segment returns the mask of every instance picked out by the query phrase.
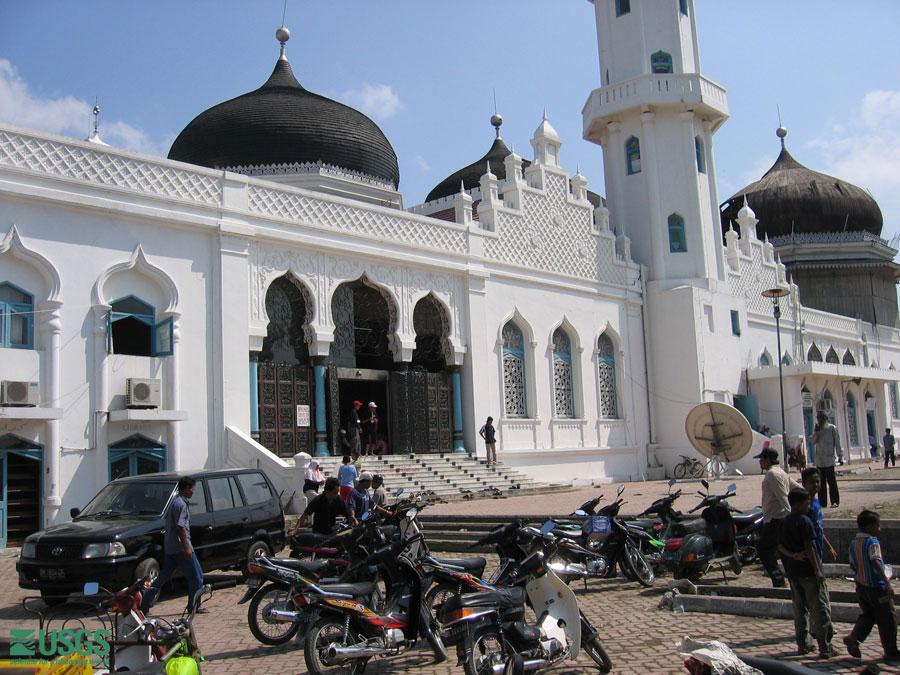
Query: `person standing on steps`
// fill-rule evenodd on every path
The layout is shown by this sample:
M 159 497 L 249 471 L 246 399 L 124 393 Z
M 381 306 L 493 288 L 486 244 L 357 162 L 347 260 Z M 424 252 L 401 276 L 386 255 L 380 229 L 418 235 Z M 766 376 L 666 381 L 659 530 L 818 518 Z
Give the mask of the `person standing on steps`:
M 358 412 L 362 404 L 359 400 L 354 400 L 348 416 L 346 437 L 349 443 L 349 448 L 350 454 L 356 453 L 360 453 L 361 447 L 361 439 L 360 441 L 361 427 L 360 420 Z
M 489 467 L 497 462 L 496 455 L 496 448 L 495 429 L 493 425 L 493 418 L 488 415 L 486 422 L 479 431 L 479 435 L 484 439 L 486 447 L 487 465 Z
M 375 456 L 375 447 L 378 441 L 378 429 L 377 404 L 371 401 L 368 405 L 369 416 L 364 423 L 365 456 Z
M 339 481 L 339 493 L 345 504 L 349 499 L 350 494 L 354 487 L 358 474 L 356 467 L 351 464 L 351 457 L 345 454 L 342 459 L 342 466 L 339 468 L 337 477 Z
M 762 450 L 755 458 L 759 459 L 759 466 L 765 474 L 761 489 L 762 495 L 761 499 L 764 521 L 758 546 L 759 558 L 774 587 L 784 587 L 785 577 L 778 565 L 777 556 L 782 521 L 791 511 L 787 500 L 789 489 L 803 487 L 788 476 L 779 466 L 779 453 L 770 447 L 767 441 Z
M 181 570 L 187 582 L 188 599 L 187 612 L 192 610 L 195 593 L 201 588 L 203 581 L 203 574 L 191 542 L 189 501 L 194 493 L 196 481 L 192 476 L 182 476 L 177 483 L 177 492 L 166 514 L 166 526 L 164 538 L 164 562 L 162 570 L 143 596 L 140 608 L 145 615 L 154 603 L 160 589 L 172 576 L 177 569 Z M 197 613 L 205 614 L 210 610 L 198 606 Z
M 834 425 L 830 423 L 827 414 L 821 410 L 817 415 L 817 422 L 814 432 L 810 437 L 810 441 L 815 445 L 815 466 L 819 468 L 822 480 L 822 486 L 819 493 L 819 499 L 823 507 L 827 504 L 834 508 L 839 506 L 840 499 L 835 470 L 835 455 L 841 457 L 841 444 L 839 435 Z M 829 491 L 831 499 L 829 503 Z
M 891 466 L 895 466 L 895 445 L 896 443 L 895 438 L 890 428 L 885 428 L 885 434 L 882 439 L 884 448 L 884 468 L 887 468 L 889 459 L 891 463 Z

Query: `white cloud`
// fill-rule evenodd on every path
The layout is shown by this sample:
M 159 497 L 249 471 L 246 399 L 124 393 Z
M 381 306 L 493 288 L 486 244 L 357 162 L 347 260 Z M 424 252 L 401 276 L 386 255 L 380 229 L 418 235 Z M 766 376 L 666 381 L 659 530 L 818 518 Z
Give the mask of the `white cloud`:
M 833 126 L 821 139 L 810 144 L 821 152 L 825 162 L 822 172 L 841 178 L 870 191 L 878 202 L 884 216 L 884 236 L 889 237 L 900 228 L 900 91 L 877 90 L 868 93 L 863 99 L 852 122 Z
M 401 100 L 393 91 L 392 86 L 381 84 L 375 85 L 367 84 L 360 89 L 343 92 L 339 99 L 347 104 L 360 109 L 361 111 L 379 121 L 387 119 L 398 113 L 403 107 Z
M 414 158 L 414 162 L 417 167 L 423 172 L 430 172 L 431 168 L 426 159 L 421 155 L 416 155 Z
M 17 125 L 83 139 L 90 134 L 93 105 L 70 95 L 58 97 L 43 97 L 32 91 L 29 85 L 18 73 L 9 60 L 0 59 L 0 120 Z M 103 141 L 113 146 L 150 154 L 165 155 L 166 151 L 145 132 L 123 121 L 111 121 L 101 116 L 100 135 Z

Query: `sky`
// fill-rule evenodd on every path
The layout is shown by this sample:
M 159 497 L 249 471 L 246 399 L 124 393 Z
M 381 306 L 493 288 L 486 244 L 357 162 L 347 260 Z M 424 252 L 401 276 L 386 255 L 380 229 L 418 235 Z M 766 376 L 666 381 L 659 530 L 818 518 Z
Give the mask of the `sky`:
M 397 153 L 405 206 L 417 205 L 441 179 L 481 157 L 492 144 L 494 100 L 504 119 L 501 136 L 525 158 L 533 156 L 529 142 L 545 111 L 563 141 L 561 164 L 573 174 L 579 167 L 594 192 L 605 194 L 601 148 L 581 139 L 581 110 L 591 90 L 601 85 L 592 5 L 586 0 L 283 0 L 91 0 L 0 0 L 0 121 L 83 139 L 88 136 L 95 99 L 101 104 L 101 138 L 112 145 L 164 157 L 179 131 L 202 110 L 260 86 L 270 75 L 280 50 L 273 32 L 283 22 L 293 33 L 286 51 L 297 79 L 308 89 L 360 109 L 378 123 Z M 806 167 L 844 179 L 870 191 L 884 211 L 884 238 L 900 233 L 900 65 L 895 46 L 900 13 L 898 0 L 752 0 L 695 0 L 703 75 L 726 87 L 731 117 L 713 138 L 721 202 L 759 177 L 774 163 L 780 148 L 775 133 L 781 114 L 791 154 Z

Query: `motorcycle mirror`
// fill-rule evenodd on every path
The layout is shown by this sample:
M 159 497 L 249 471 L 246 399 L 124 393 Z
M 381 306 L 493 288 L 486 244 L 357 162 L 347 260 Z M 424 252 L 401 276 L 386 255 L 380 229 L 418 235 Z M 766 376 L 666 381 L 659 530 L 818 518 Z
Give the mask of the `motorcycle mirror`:
M 668 482 L 668 484 L 670 488 L 675 485 L 677 481 L 676 480 L 675 478 L 671 478 Z
M 574 511 L 574 515 L 580 516 L 583 517 L 588 515 L 585 511 L 581 509 L 576 509 L 578 510 Z
M 735 492 L 737 487 L 735 483 L 730 484 L 727 489 L 730 492 Z
M 541 534 L 544 535 L 549 534 L 555 527 L 555 523 L 552 521 L 548 521 L 543 524 L 540 530 Z
M 709 483 L 704 479 L 702 479 L 701 482 L 704 488 L 708 490 L 709 488 Z
M 414 520 L 417 514 L 418 510 L 416 507 L 411 507 L 407 512 L 406 516 L 407 520 L 411 521 Z
M 397 497 L 404 493 L 404 488 L 400 487 L 402 488 L 399 488 L 395 491 L 394 496 Z
M 621 484 L 618 489 L 617 492 L 617 496 L 619 496 L 623 493 L 625 489 L 625 485 L 623 484 Z
M 364 522 L 370 519 L 371 515 L 371 512 L 366 512 L 361 516 L 360 521 Z
M 83 595 L 88 596 L 92 595 L 96 595 L 99 591 L 99 584 L 96 582 L 88 582 L 84 584 L 83 591 Z

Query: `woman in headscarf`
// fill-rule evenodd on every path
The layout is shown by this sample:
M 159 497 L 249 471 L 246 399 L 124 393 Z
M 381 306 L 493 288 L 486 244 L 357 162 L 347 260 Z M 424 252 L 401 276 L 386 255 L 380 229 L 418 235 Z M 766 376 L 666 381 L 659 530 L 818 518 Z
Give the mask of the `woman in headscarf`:
M 303 488 L 303 492 L 309 503 L 317 494 L 320 486 L 324 484 L 325 479 L 319 467 L 319 461 L 315 459 L 311 459 L 306 472 Z

